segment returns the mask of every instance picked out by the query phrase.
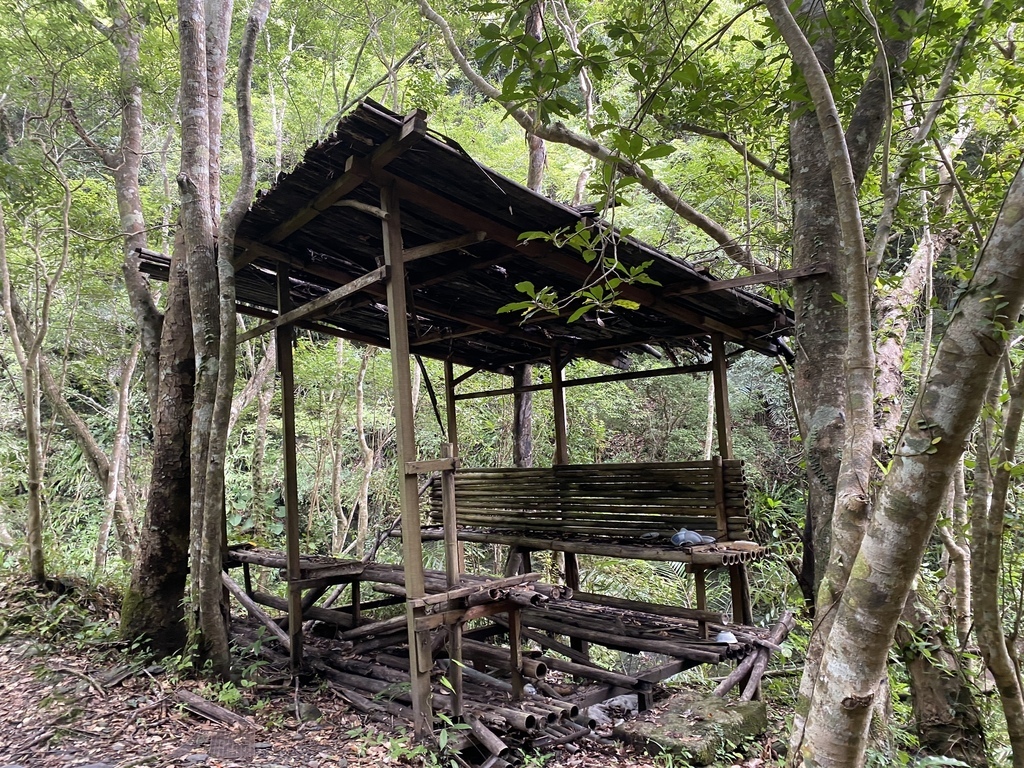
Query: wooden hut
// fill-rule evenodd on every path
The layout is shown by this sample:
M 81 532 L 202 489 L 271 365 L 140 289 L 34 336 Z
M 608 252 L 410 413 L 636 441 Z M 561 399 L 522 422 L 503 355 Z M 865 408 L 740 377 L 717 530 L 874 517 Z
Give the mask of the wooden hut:
M 391 349 L 401 483 L 401 527 L 409 662 L 416 727 L 421 734 L 430 727 L 429 671 L 434 661 L 427 631 L 441 620 L 427 610 L 440 604 L 458 619 L 468 610 L 460 543 L 467 540 L 506 544 L 522 553 L 543 549 L 564 551 L 568 586 L 578 588 L 578 552 L 686 562 L 697 577 L 698 615 L 703 608 L 703 576 L 706 569 L 722 567 L 730 570 L 735 619 L 751 621 L 743 563 L 762 552 L 748 541 L 746 497 L 741 465 L 732 454 L 726 373 L 727 357 L 747 350 L 770 356 L 789 356 L 781 338 L 791 330 L 791 317 L 775 304 L 740 289 L 746 285 L 800 276 L 792 271 L 722 281 L 654 248 L 610 230 L 590 212 L 551 201 L 478 164 L 456 142 L 430 131 L 422 111 L 402 117 L 368 101 L 342 119 L 335 133 L 308 150 L 301 164 L 256 201 L 238 231 L 236 258 L 238 311 L 265 320 L 239 336 L 239 342 L 267 332 L 276 332 L 283 400 L 287 526 L 288 627 L 293 663 L 301 663 L 303 614 L 328 583 L 359 579 L 360 567 L 301 557 L 296 476 L 292 340 L 297 327 Z M 714 377 L 719 453 L 711 462 L 583 466 L 568 463 L 563 389 L 588 383 L 710 371 Z M 475 471 L 460 465 L 455 404 L 463 398 L 514 393 L 516 386 L 484 393 L 459 390 L 479 370 L 508 375 L 523 362 L 550 365 L 551 381 L 528 388 L 551 391 L 555 403 L 555 467 Z M 615 290 L 631 307 L 605 306 L 598 317 L 567 324 L 566 317 L 539 312 L 524 322 L 519 313 L 498 313 L 501 307 L 525 298 L 515 286 L 525 280 L 569 296 L 603 270 L 622 276 L 643 272 L 646 280 L 622 280 Z M 449 451 L 444 456 L 418 456 L 413 422 L 410 364 L 413 354 L 445 361 Z M 445 539 L 447 591 L 429 595 L 422 557 L 423 537 Z M 633 359 L 659 349 L 689 350 L 692 363 L 635 371 Z M 439 527 L 424 529 L 418 488 L 421 475 L 441 472 L 433 505 Z M 564 364 L 579 357 L 599 361 L 618 370 L 589 380 L 563 381 Z M 635 535 L 640 531 L 669 533 L 684 526 L 711 539 L 680 546 Z M 585 257 L 565 233 L 584 233 L 598 254 Z M 166 273 L 166 260 L 142 254 L 152 274 Z M 523 239 L 523 232 L 563 233 L 555 238 Z M 509 609 L 514 646 L 518 637 L 516 608 Z M 359 629 L 358 603 L 351 622 Z

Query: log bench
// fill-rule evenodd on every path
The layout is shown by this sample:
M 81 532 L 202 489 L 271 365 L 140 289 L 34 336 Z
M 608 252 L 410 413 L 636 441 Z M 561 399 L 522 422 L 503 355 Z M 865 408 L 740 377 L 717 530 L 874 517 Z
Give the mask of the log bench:
M 698 608 L 704 610 L 704 572 L 719 567 L 730 567 L 735 620 L 751 623 L 749 599 L 744 563 L 764 557 L 766 550 L 751 541 L 749 503 L 742 461 L 714 457 L 711 461 L 631 464 L 561 465 L 545 468 L 458 468 L 454 473 L 457 534 L 460 541 L 497 544 L 528 552 L 540 550 L 644 560 L 683 562 L 696 575 Z M 676 547 L 669 538 L 682 527 L 713 538 L 715 543 Z M 442 516 L 441 484 L 435 480 L 429 494 L 431 523 L 439 523 Z M 443 539 L 443 529 L 433 525 L 423 530 L 424 540 Z

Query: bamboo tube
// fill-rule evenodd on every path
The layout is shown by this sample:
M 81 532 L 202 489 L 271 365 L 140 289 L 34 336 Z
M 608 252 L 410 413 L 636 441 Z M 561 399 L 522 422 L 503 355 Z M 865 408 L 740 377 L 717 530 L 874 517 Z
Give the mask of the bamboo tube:
M 726 653 L 699 649 L 677 642 L 616 635 L 606 632 L 575 626 L 567 626 L 560 622 L 542 619 L 529 612 L 524 611 L 523 622 L 532 627 L 561 634 L 613 648 L 634 652 L 644 651 L 658 653 L 704 663 L 717 663 L 726 658 Z
M 729 623 L 727 615 L 723 613 L 650 603 L 591 593 L 576 592 L 572 599 L 578 602 L 652 614 L 663 616 L 704 621 L 725 625 Z
M 551 657 L 543 657 L 542 660 L 549 668 L 567 673 L 577 677 L 627 688 L 631 688 L 640 691 L 647 691 L 652 688 L 652 684 L 633 677 L 596 667 L 592 667 Z
M 490 712 L 499 716 L 505 720 L 509 726 L 521 731 L 528 732 L 536 730 L 538 724 L 536 715 L 526 712 L 498 705 L 473 701 L 475 702 L 467 702 L 467 707 L 479 715 Z
M 471 731 L 480 743 L 491 754 L 503 758 L 510 752 L 509 747 L 477 717 L 469 713 L 465 714 L 465 721 L 470 725 Z

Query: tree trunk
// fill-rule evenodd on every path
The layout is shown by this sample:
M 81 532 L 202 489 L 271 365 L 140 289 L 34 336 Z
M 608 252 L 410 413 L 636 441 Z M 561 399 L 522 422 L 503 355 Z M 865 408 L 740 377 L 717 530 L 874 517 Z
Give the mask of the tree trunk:
M 341 385 L 344 369 L 344 340 L 339 338 L 336 343 L 335 385 L 332 389 L 332 398 L 334 406 L 330 433 L 332 462 L 331 481 L 331 501 L 332 523 L 331 552 L 337 556 L 344 548 L 344 543 L 351 521 L 351 516 L 345 514 L 342 483 L 343 468 L 341 447 L 345 431 L 344 410 L 345 395 Z
M 104 513 L 98 534 L 94 558 L 94 571 L 98 572 L 105 567 L 110 532 L 116 515 L 121 494 L 122 469 L 126 460 L 127 448 L 127 435 L 129 419 L 128 404 L 131 382 L 139 356 L 141 345 L 138 341 L 134 346 L 128 360 L 123 365 L 118 392 L 118 403 L 117 420 L 107 476 L 104 503 Z
M 179 231 L 172 256 L 160 351 L 158 407 L 154 420 L 154 445 L 150 492 L 129 587 L 126 591 L 121 614 L 121 635 L 127 640 L 142 638 L 159 655 L 169 655 L 184 649 L 187 637 L 183 606 L 188 568 L 190 518 L 189 514 L 191 405 L 193 400 L 195 359 L 193 353 L 187 270 L 183 249 L 184 242 Z
M 819 667 L 819 675 L 800 743 L 789 759 L 795 764 L 833 767 L 862 764 L 869 716 L 878 683 L 884 673 L 888 650 L 948 484 L 982 404 L 988 384 L 1005 351 L 1007 330 L 1016 322 L 1024 302 L 1024 171 L 1021 167 L 1012 184 L 968 286 L 960 298 L 945 335 L 938 346 L 929 377 L 913 409 L 852 568 Z
M 898 650 L 906 666 L 913 695 L 913 710 L 919 747 L 923 755 L 957 759 L 971 766 L 983 767 L 988 765 L 986 750 L 984 725 L 972 691 L 972 684 L 955 648 L 955 638 L 949 635 L 949 628 L 933 621 L 934 609 L 926 603 L 915 589 L 910 594 L 895 636 Z
M 365 553 L 365 545 L 368 532 L 368 506 L 369 486 L 374 464 L 374 452 L 367 440 L 365 422 L 365 380 L 368 364 L 375 351 L 373 347 L 368 346 L 364 348 L 356 383 L 356 428 L 362 459 L 362 475 L 353 510 L 357 520 L 357 529 L 355 551 L 357 557 L 362 558 Z
M 1001 425 L 997 424 L 994 416 L 999 410 L 1002 376 L 995 376 L 989 391 L 987 412 L 979 435 L 971 513 L 972 551 L 972 591 L 974 610 L 975 633 L 982 657 L 996 684 L 1005 718 L 1012 751 L 1014 768 L 1024 767 L 1024 696 L 1017 667 L 1003 628 L 999 594 L 1007 497 L 1024 408 L 1024 366 L 1014 380 L 1009 381 L 1009 399 L 1003 408 Z M 990 448 L 992 438 L 1002 426 L 1000 444 Z M 1023 201 L 1017 215 L 1024 214 Z M 1024 233 L 1024 224 L 1018 228 Z

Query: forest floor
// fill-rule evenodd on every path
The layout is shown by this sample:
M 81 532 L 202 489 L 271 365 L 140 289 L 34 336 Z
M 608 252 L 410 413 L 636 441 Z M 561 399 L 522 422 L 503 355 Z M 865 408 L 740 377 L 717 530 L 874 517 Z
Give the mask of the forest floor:
M 293 768 L 355 768 L 409 765 L 448 765 L 424 747 L 411 746 L 402 727 L 367 721 L 328 689 L 306 686 L 298 694 L 283 680 L 250 687 L 202 682 L 170 664 L 148 667 L 133 657 L 128 646 L 117 639 L 118 602 L 113 592 L 78 581 L 65 583 L 63 594 L 39 590 L 25 579 L 0 574 L 0 768 Z M 525 755 L 523 764 L 553 768 L 649 768 L 660 763 L 621 744 L 586 742 L 575 753 L 559 748 L 546 755 Z M 198 716 L 181 698 L 191 693 L 245 715 L 246 723 L 232 725 Z M 300 722 L 296 709 L 314 707 L 323 715 L 314 722 Z M 743 768 L 765 766 L 760 758 L 742 762 Z

